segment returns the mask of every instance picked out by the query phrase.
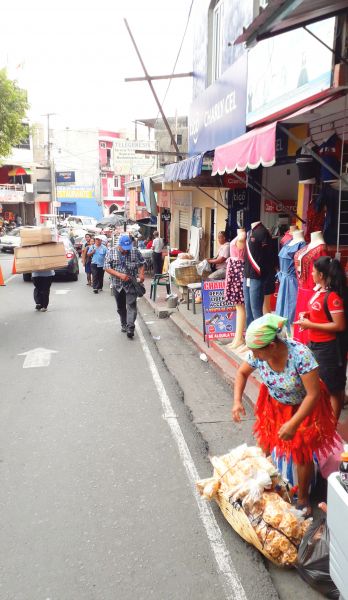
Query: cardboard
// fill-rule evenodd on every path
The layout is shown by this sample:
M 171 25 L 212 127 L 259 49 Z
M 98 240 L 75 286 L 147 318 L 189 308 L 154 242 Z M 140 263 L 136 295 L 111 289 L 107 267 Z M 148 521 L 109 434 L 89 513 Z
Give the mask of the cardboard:
M 22 247 L 30 246 L 39 245 L 48 243 L 57 242 L 57 231 L 55 228 L 43 227 L 34 227 L 30 228 L 24 228 L 20 230 L 21 244 Z
M 14 249 L 16 269 L 17 273 L 26 273 L 36 271 L 59 268 L 67 266 L 68 261 L 64 244 L 60 242 L 58 243 L 50 243 L 34 246 L 19 247 Z

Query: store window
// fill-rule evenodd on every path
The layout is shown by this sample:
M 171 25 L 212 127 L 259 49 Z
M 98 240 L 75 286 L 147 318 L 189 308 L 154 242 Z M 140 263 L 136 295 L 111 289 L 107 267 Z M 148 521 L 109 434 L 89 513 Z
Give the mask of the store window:
M 213 0 L 210 5 L 208 20 L 208 86 L 221 76 L 222 68 L 222 59 L 224 35 L 223 32 L 223 22 L 224 4 L 223 0 Z
M 121 177 L 119 176 L 114 176 L 114 189 L 119 190 L 121 189 Z

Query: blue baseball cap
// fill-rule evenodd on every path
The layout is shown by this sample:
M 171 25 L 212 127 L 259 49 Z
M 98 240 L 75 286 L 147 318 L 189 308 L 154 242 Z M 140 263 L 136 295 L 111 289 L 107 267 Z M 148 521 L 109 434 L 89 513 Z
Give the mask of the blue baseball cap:
M 124 250 L 129 251 L 127 250 L 131 250 L 132 246 L 132 241 L 129 236 L 129 235 L 124 234 L 119 237 L 118 245 Z

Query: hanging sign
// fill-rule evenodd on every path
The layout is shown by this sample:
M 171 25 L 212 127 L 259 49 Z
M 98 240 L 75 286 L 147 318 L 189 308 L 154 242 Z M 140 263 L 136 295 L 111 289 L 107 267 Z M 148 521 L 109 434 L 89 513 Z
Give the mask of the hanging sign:
M 282 200 L 278 202 L 273 199 L 265 199 L 264 207 L 265 213 L 283 213 L 288 211 L 297 212 L 297 200 Z
M 236 310 L 234 306 L 224 300 L 225 280 L 208 281 L 203 281 L 202 288 L 202 301 L 204 332 L 204 341 L 216 339 L 226 339 L 235 337 L 236 323 Z

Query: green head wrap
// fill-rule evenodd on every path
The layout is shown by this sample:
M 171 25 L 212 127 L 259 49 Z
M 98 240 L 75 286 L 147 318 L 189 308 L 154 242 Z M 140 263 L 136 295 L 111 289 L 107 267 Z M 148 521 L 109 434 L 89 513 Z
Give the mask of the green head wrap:
M 275 314 L 269 313 L 257 319 L 251 323 L 246 332 L 246 345 L 251 349 L 256 349 L 265 347 L 273 341 L 278 333 L 280 332 L 287 321 L 287 319 Z

